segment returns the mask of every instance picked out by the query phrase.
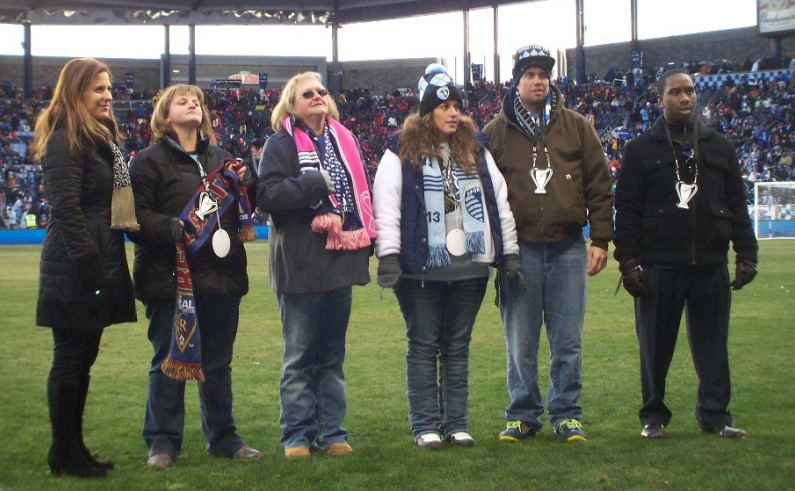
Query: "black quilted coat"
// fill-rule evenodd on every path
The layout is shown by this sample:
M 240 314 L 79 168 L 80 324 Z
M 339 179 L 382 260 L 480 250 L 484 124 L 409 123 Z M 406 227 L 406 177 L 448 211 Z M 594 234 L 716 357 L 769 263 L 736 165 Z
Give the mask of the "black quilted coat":
M 51 220 L 47 228 L 41 255 L 39 296 L 37 307 L 37 325 L 46 327 L 95 329 L 122 322 L 133 322 L 137 321 L 132 284 L 125 253 L 123 232 L 111 230 L 111 201 L 113 185 L 112 155 L 109 147 L 102 148 L 92 154 L 74 158 L 69 153 L 66 131 L 60 128 L 54 132 L 47 145 L 47 151 L 42 163 L 45 192 L 51 206 Z
M 136 212 L 141 228 L 139 232 L 127 234 L 135 244 L 134 281 L 135 296 L 140 300 L 174 300 L 176 293 L 176 251 L 171 222 L 177 218 L 203 183 L 194 159 L 182 149 L 174 138 L 166 134 L 162 141 L 139 152 L 131 162 L 130 172 L 135 198 Z M 231 242 L 229 254 L 223 258 L 216 257 L 208 241 L 196 254 L 190 264 L 194 294 L 198 297 L 218 295 L 243 296 L 248 292 L 247 259 L 245 248 L 237 237 L 239 218 L 235 208 L 221 216 L 221 225 L 228 232 Z M 199 161 L 207 174 L 221 166 L 231 155 L 219 147 L 212 145 L 205 139 L 198 142 L 197 149 Z M 244 179 L 244 185 L 256 188 L 256 176 L 249 172 L 248 181 Z

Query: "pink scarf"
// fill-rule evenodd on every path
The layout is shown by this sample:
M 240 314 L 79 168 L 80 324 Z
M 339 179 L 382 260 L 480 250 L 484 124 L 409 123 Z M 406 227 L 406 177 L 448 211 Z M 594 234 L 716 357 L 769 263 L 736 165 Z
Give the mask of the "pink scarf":
M 357 250 L 369 246 L 376 237 L 375 224 L 372 210 L 370 190 L 358 147 L 353 136 L 343 125 L 331 118 L 326 118 L 329 128 L 329 132 L 337 144 L 341 154 L 341 161 L 351 178 L 352 192 L 356 205 L 356 213 L 363 227 L 352 231 L 342 231 L 342 218 L 334 213 L 325 213 L 316 215 L 311 223 L 313 232 L 328 234 L 326 246 L 326 250 Z M 312 170 L 321 170 L 322 164 L 314 144 L 309 136 L 300 127 L 294 126 L 290 116 L 286 116 L 283 121 L 284 130 L 293 137 L 297 148 L 299 164 L 302 173 Z M 333 208 L 338 208 L 339 204 L 333 195 L 329 195 L 328 200 Z

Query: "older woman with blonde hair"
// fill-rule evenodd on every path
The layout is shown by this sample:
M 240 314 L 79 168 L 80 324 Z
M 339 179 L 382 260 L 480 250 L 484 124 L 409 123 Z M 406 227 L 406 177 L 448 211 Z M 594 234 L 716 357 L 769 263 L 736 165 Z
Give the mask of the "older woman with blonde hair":
M 443 66 L 432 63 L 419 82 L 420 109 L 406 119 L 403 130 L 394 136 L 379 165 L 374 184 L 374 206 L 377 234 L 378 284 L 385 288 L 393 288 L 407 327 L 408 347 L 406 358 L 407 389 L 410 425 L 417 445 L 426 450 L 441 449 L 445 438 L 451 445 L 470 446 L 476 444 L 468 428 L 468 401 L 469 349 L 474 323 L 486 291 L 490 265 L 500 268 L 502 281 L 522 281 L 515 222 L 507 200 L 507 186 L 491 155 L 480 143 L 473 121 L 462 113 L 462 96 Z
M 137 229 L 129 175 L 117 143 L 121 139 L 112 110 L 112 78 L 108 66 L 94 59 L 84 58 L 69 61 L 62 70 L 50 105 L 39 117 L 36 125 L 34 145 L 36 157 L 42 161 L 44 189 L 51 206 L 51 216 L 41 253 L 39 295 L 37 309 L 37 325 L 53 328 L 54 356 L 47 383 L 47 392 L 53 439 L 47 459 L 52 474 L 61 473 L 88 478 L 105 476 L 115 466 L 110 462 L 98 462 L 84 444 L 82 430 L 84 409 L 89 388 L 90 370 L 97 356 L 104 328 L 112 324 L 137 321 L 136 310 L 124 246 L 124 232 Z
M 366 285 L 370 280 L 368 264 L 375 227 L 371 207 L 370 187 L 358 144 L 352 134 L 338 122 L 336 105 L 316 72 L 306 72 L 289 79 L 272 114 L 272 125 L 277 132 L 267 140 L 260 163 L 257 202 L 263 211 L 270 214 L 272 226 L 269 233 L 270 269 L 270 286 L 276 292 L 283 327 L 284 349 L 280 387 L 282 445 L 288 458 L 310 456 L 313 448 L 335 456 L 354 452 L 347 442 L 350 433 L 342 426 L 346 411 L 345 381 L 343 367 L 346 334 L 351 310 L 352 285 Z
M 154 144 L 136 155 L 130 166 L 136 209 L 141 225 L 140 232 L 129 235 L 135 243 L 134 280 L 136 297 L 143 302 L 149 323 L 148 337 L 154 349 L 149 376 L 149 385 L 143 436 L 149 450 L 148 466 L 155 468 L 169 467 L 181 452 L 183 440 L 184 408 L 185 370 L 172 361 L 172 331 L 177 314 L 195 319 L 200 331 L 200 364 L 203 380 L 197 374 L 203 430 L 207 443 L 207 453 L 214 457 L 251 460 L 262 458 L 261 452 L 247 446 L 237 432 L 232 412 L 231 361 L 238 327 L 240 299 L 248 292 L 247 255 L 238 235 L 243 217 L 238 214 L 236 205 L 222 209 L 222 203 L 210 191 L 210 179 L 232 156 L 216 145 L 202 91 L 198 86 L 176 85 L 166 89 L 157 101 L 151 120 Z M 177 250 L 176 244 L 185 242 L 184 232 L 186 228 L 185 210 L 188 204 L 198 202 L 209 210 L 202 219 L 209 232 L 228 237 L 225 247 L 219 248 L 214 239 L 190 254 L 186 266 L 176 262 L 183 254 Z M 241 164 L 236 170 L 238 181 L 254 190 L 257 176 Z M 175 299 L 187 283 L 193 286 L 187 310 L 175 306 Z M 191 276 L 185 280 L 186 269 Z

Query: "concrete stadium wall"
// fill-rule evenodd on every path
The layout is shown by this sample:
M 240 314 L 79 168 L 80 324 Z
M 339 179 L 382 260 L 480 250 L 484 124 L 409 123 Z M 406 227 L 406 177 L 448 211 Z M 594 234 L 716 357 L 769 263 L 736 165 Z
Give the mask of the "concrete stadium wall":
M 254 74 L 268 73 L 269 88 L 281 88 L 291 76 L 304 71 L 317 71 L 324 74 L 328 71 L 325 57 L 273 57 L 197 55 L 196 84 L 203 88 L 210 88 L 212 79 L 224 78 L 241 71 L 248 71 Z M 141 90 L 147 87 L 156 90 L 161 87 L 161 60 L 114 59 L 101 59 L 110 67 L 116 82 L 124 85 L 126 73 L 133 73 L 135 88 Z M 33 85 L 34 91 L 42 86 L 55 86 L 61 70 L 71 57 L 33 57 Z M 7 81 L 18 87 L 22 87 L 24 74 L 24 61 L 22 56 L 0 56 L 0 82 Z M 171 84 L 188 82 L 188 55 L 171 55 L 171 69 L 179 71 L 171 74 Z
M 327 73 L 329 63 L 324 57 L 290 57 L 268 56 L 237 56 L 197 55 L 196 79 L 197 85 L 203 88 L 210 88 L 212 78 L 224 78 L 242 71 L 247 71 L 253 74 L 268 73 L 268 89 L 281 89 L 291 77 L 299 73 L 310 71 L 315 71 L 323 74 Z M 179 73 L 171 73 L 171 83 L 188 83 L 188 55 L 171 55 L 171 70 L 179 70 Z
M 417 82 L 427 66 L 431 63 L 439 62 L 439 58 L 416 58 L 414 59 L 382 60 L 370 61 L 340 62 L 340 69 L 342 73 L 340 79 L 340 86 L 341 90 L 362 88 L 369 89 L 372 94 L 381 95 L 386 92 L 391 93 L 397 88 L 413 88 L 416 92 Z
M 240 71 L 248 71 L 253 74 L 268 73 L 269 88 L 279 89 L 295 74 L 306 71 L 317 71 L 325 76 L 326 84 L 330 86 L 331 66 L 324 57 L 272 57 L 199 55 L 197 59 L 196 85 L 210 89 L 211 79 L 224 78 Z M 376 95 L 391 92 L 400 87 L 416 87 L 417 81 L 428 64 L 440 61 L 436 58 L 340 62 L 340 89 L 366 88 Z M 161 73 L 161 60 L 113 59 L 102 59 L 109 65 L 117 83 L 123 84 L 127 73 L 133 73 L 136 89 L 156 89 L 160 87 Z M 62 57 L 33 57 L 33 86 L 35 90 L 42 86 L 55 86 L 62 67 L 72 58 Z M 24 68 L 23 56 L 0 56 L 0 82 L 7 81 L 18 87 L 23 86 Z M 171 83 L 188 83 L 188 55 L 171 55 Z
M 683 62 L 716 61 L 724 59 L 743 60 L 748 57 L 752 62 L 761 57 L 771 55 L 771 39 L 759 36 L 755 27 L 750 27 L 637 41 L 637 49 L 643 52 L 644 68 L 665 66 L 669 62 Z M 626 71 L 630 66 L 631 48 L 629 42 L 585 47 L 586 74 L 597 72 L 601 78 L 611 67 Z M 577 58 L 575 49 L 567 49 L 566 53 L 568 61 L 568 75 L 571 80 L 576 79 Z M 784 38 L 782 42 L 782 53 L 788 53 L 795 51 L 795 38 Z
M 125 73 L 134 73 L 135 88 L 143 89 L 147 87 L 157 89 L 160 85 L 160 60 L 118 59 L 102 59 L 110 68 L 116 83 L 125 84 Z M 62 68 L 72 58 L 66 57 L 43 57 L 35 56 L 33 60 L 33 87 L 34 91 L 43 86 L 55 86 Z M 7 81 L 17 87 L 23 87 L 24 71 L 24 58 L 20 56 L 12 56 L 0 55 L 0 82 Z
M 672 61 L 714 61 L 724 59 L 756 59 L 771 52 L 771 39 L 757 35 L 756 27 L 743 28 L 638 41 L 638 49 L 644 52 L 644 67 L 660 67 Z M 314 70 L 326 75 L 326 82 L 329 86 L 331 64 L 323 57 L 254 57 L 198 55 L 197 60 L 197 84 L 208 89 L 212 78 L 223 78 L 244 69 L 252 73 L 267 72 L 269 76 L 269 88 L 281 88 L 291 76 L 302 71 Z M 390 92 L 399 87 L 416 87 L 417 81 L 428 63 L 438 62 L 439 58 L 417 58 L 413 59 L 354 61 L 340 63 L 340 89 L 366 88 L 375 94 Z M 624 70 L 630 66 L 630 42 L 585 47 L 586 73 L 597 72 L 601 77 L 612 67 Z M 124 83 L 125 72 L 135 73 L 135 88 L 160 88 L 161 72 L 161 60 L 103 59 L 111 68 L 118 83 Z M 54 86 L 62 68 L 69 58 L 59 57 L 33 57 L 33 89 L 46 85 Z M 24 66 L 22 56 L 0 56 L 0 82 L 7 81 L 18 87 L 22 87 Z M 186 82 L 188 76 L 187 55 L 171 55 L 172 68 L 180 71 L 171 75 L 172 83 Z M 576 49 L 566 50 L 569 78 L 574 80 L 576 72 Z M 782 52 L 787 53 L 795 52 L 795 38 L 785 38 L 782 43 Z

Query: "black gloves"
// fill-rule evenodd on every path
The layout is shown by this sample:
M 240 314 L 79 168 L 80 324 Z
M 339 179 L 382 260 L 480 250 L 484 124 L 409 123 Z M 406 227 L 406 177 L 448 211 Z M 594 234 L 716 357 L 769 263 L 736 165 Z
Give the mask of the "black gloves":
M 394 288 L 398 282 L 402 273 L 402 270 L 399 264 L 397 254 L 390 254 L 380 259 L 377 271 L 377 284 L 383 288 Z
M 638 260 L 633 258 L 620 264 L 619 268 L 622 274 L 621 278 L 624 287 L 627 292 L 634 297 L 646 297 L 650 294 L 649 289 L 646 283 L 645 273 Z
M 737 260 L 735 272 L 735 280 L 731 282 L 731 286 L 732 290 L 739 290 L 752 281 L 757 274 L 756 266 L 753 262 L 746 260 Z
M 527 290 L 527 285 L 522 270 L 522 263 L 518 254 L 509 254 L 504 256 L 501 266 L 499 268 L 499 274 L 503 287 L 515 288 L 519 290 Z

